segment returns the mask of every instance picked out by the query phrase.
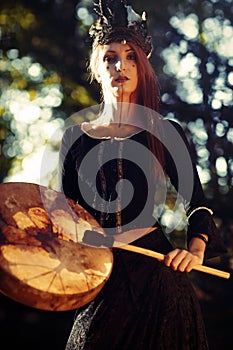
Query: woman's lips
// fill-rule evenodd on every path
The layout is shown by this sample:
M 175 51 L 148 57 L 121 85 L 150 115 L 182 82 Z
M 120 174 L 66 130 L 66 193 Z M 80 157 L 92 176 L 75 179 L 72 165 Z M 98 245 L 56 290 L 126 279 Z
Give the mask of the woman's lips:
M 119 76 L 116 80 L 115 78 L 115 82 L 119 83 L 123 83 L 129 80 L 128 77 L 124 76 Z

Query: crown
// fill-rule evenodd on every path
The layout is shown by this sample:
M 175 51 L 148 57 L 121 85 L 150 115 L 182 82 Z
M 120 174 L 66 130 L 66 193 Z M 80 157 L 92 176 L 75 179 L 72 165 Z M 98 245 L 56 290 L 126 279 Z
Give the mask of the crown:
M 98 17 L 97 21 L 90 27 L 89 34 L 90 37 L 93 41 L 93 46 L 108 44 L 112 42 L 120 42 L 124 43 L 128 42 L 132 42 L 141 47 L 147 56 L 148 58 L 151 54 L 152 48 L 151 36 L 147 35 L 146 13 L 144 11 L 141 16 L 134 11 L 131 5 L 127 5 L 126 1 L 122 0 L 101 0 L 94 3 L 94 11 L 97 13 Z

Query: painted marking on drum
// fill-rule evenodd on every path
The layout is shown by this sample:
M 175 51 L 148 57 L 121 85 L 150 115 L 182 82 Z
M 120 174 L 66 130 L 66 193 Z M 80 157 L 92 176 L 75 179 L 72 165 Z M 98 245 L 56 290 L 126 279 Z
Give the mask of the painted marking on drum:
M 15 197 L 16 196 L 11 196 L 7 198 L 4 203 L 7 208 L 11 209 L 18 205 L 18 203 Z
M 19 229 L 23 229 L 21 230 L 27 229 L 31 227 L 36 228 L 36 226 L 26 214 L 20 211 L 13 215 L 13 218 L 17 225 Z

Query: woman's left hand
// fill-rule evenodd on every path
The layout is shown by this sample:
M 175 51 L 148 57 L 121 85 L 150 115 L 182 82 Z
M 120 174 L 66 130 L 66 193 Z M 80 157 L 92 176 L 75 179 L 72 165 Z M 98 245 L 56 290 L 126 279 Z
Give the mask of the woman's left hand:
M 193 267 L 197 265 L 201 265 L 203 263 L 204 255 L 202 252 L 197 252 L 193 253 L 187 250 L 183 249 L 174 249 L 166 255 L 165 254 L 164 262 L 166 266 L 170 267 L 174 270 L 178 270 L 182 272 L 190 272 L 193 268 Z

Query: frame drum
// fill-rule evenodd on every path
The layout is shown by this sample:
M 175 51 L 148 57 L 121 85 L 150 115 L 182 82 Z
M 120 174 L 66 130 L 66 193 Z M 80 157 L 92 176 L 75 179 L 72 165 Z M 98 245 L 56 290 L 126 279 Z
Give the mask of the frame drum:
M 86 230 L 95 231 L 104 234 L 96 220 L 81 206 L 61 193 L 36 184 L 19 182 L 0 184 L 0 291 L 7 296 L 18 302 L 35 308 L 53 311 L 61 311 L 74 309 L 80 307 L 93 300 L 106 283 L 111 273 L 113 264 L 113 252 L 108 248 L 94 247 L 81 243 Z

